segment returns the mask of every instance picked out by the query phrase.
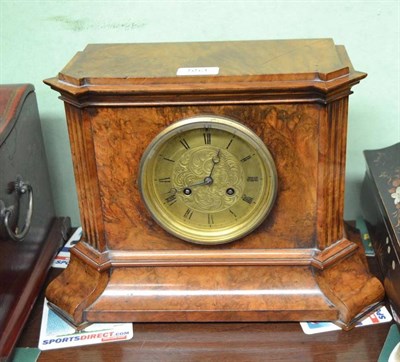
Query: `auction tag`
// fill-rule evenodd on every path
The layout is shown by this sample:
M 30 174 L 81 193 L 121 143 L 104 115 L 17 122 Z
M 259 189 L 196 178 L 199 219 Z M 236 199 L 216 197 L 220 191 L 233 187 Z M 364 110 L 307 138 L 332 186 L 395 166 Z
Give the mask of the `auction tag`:
M 189 67 L 187 68 L 178 68 L 176 75 L 179 76 L 195 76 L 214 75 L 218 75 L 219 73 L 219 67 Z

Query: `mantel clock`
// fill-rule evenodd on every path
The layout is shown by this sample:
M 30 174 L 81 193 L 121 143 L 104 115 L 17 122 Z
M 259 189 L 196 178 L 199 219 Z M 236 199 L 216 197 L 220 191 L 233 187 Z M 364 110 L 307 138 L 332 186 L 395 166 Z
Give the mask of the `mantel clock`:
M 343 46 L 336 46 L 331 39 L 139 44 L 92 44 L 76 55 L 57 77 L 44 81 L 59 93 L 65 104 L 84 237 L 73 251 L 70 266 L 46 289 L 50 306 L 76 326 L 92 322 L 131 321 L 333 321 L 346 328 L 379 304 L 383 297 L 383 286 L 369 272 L 357 243 L 345 231 L 343 219 L 345 158 L 348 100 L 351 88 L 367 75 L 354 70 Z

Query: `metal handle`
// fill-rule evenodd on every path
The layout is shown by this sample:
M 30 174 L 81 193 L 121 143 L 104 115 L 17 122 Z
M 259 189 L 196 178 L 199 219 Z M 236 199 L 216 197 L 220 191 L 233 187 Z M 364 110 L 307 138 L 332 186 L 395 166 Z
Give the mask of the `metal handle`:
M 6 208 L 4 202 L 0 200 L 0 221 L 4 218 L 4 225 L 8 234 L 12 240 L 17 241 L 22 241 L 26 236 L 28 234 L 31 223 L 32 216 L 33 210 L 33 190 L 30 184 L 19 178 L 14 182 L 11 192 L 16 191 L 19 197 L 23 195 L 28 194 L 29 199 L 28 202 L 28 209 L 26 214 L 25 223 L 20 232 L 17 225 L 15 231 L 11 230 L 9 223 L 10 216 L 11 216 L 15 209 L 13 205 Z

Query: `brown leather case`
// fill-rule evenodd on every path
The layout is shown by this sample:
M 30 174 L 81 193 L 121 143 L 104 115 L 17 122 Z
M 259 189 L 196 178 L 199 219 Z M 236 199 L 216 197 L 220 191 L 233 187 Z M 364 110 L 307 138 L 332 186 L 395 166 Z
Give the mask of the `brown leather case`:
M 19 85 L 0 85 L 0 343 L 1 361 L 9 357 L 45 279 L 48 270 L 55 255 L 64 242 L 70 227 L 68 218 L 57 218 L 55 214 L 43 141 L 34 87 L 28 83 Z

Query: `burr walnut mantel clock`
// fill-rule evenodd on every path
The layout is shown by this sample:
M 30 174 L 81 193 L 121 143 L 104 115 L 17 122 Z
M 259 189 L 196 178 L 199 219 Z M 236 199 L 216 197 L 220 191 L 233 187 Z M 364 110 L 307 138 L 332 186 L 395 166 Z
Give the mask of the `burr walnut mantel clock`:
M 47 297 L 52 307 L 76 326 L 89 322 L 126 321 L 269 321 L 331 320 L 347 329 L 361 316 L 376 307 L 383 297 L 383 288 L 379 281 L 370 275 L 358 244 L 347 235 L 343 222 L 344 179 L 348 99 L 352 89 L 366 74 L 354 70 L 343 46 L 336 46 L 331 39 L 145 44 L 93 44 L 77 54 L 58 76 L 44 81 L 60 93 L 65 105 L 84 236 L 73 252 L 70 265 L 48 288 Z

